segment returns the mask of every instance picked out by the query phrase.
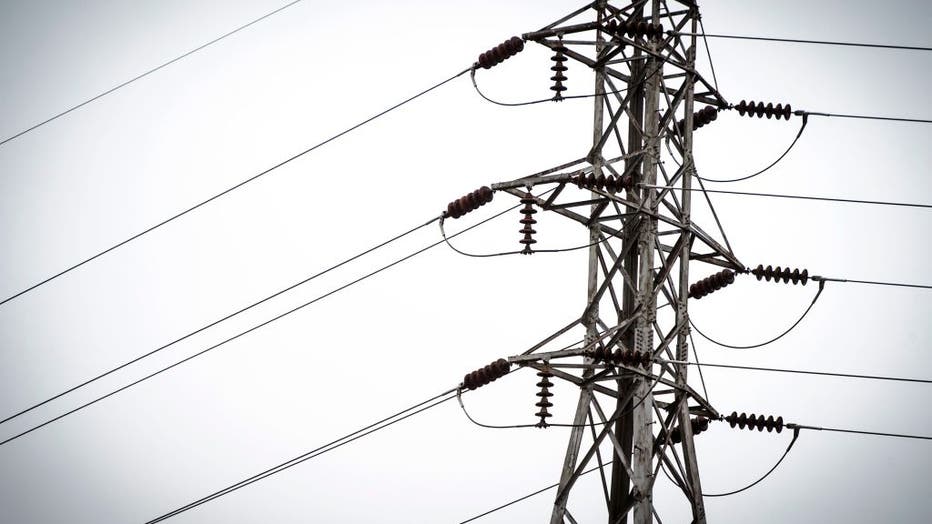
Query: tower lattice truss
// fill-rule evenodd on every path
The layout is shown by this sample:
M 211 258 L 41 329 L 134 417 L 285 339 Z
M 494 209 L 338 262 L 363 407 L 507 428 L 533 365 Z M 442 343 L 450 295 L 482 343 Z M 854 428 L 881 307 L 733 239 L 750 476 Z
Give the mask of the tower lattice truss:
M 700 13 L 697 5 L 684 1 L 644 0 L 619 7 L 605 1 L 592 3 L 543 28 L 511 39 L 481 55 L 472 73 L 495 66 L 533 42 L 552 50 L 553 101 L 567 99 L 567 85 L 572 81 L 576 91 L 590 73 L 594 74 L 594 91 L 587 78 L 585 91 L 595 102 L 592 146 L 581 159 L 522 179 L 493 184 L 451 203 L 444 217 L 456 218 L 491 200 L 493 191 L 510 193 L 521 200 L 521 254 L 535 253 L 536 212 L 553 212 L 580 224 L 588 233 L 588 299 L 578 319 L 542 340 L 531 349 L 467 375 L 463 387 L 473 389 L 503 375 L 513 365 L 535 369 L 540 377 L 537 408 L 540 428 L 549 425 L 553 381 L 566 381 L 578 387 L 579 396 L 553 507 L 551 523 L 577 522 L 572 515 L 573 493 L 581 474 L 599 465 L 609 522 L 648 523 L 658 518 L 651 494 L 661 468 L 678 484 L 692 509 L 694 523 L 706 522 L 693 436 L 721 417 L 712 405 L 686 382 L 688 359 L 688 303 L 732 282 L 735 274 L 746 268 L 734 255 L 720 226 L 706 229 L 692 221 L 692 185 L 698 182 L 693 157 L 693 132 L 716 118 L 729 104 L 695 68 Z M 690 261 L 724 267 L 711 277 L 690 283 Z M 585 340 L 569 348 L 557 348 L 554 340 L 575 329 L 585 331 Z

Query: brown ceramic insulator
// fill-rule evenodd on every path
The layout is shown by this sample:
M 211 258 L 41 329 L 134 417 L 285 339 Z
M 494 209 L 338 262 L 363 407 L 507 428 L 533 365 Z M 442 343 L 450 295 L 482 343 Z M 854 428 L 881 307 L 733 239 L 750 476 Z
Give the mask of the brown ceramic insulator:
M 633 177 L 630 175 L 623 175 L 619 178 L 612 175 L 607 176 L 603 175 L 596 176 L 592 173 L 586 174 L 580 173 L 571 177 L 569 181 L 576 185 L 581 189 L 604 190 L 610 193 L 615 193 L 623 189 L 631 189 L 633 186 Z
M 487 365 L 464 376 L 463 387 L 472 390 L 485 385 L 503 376 L 509 372 L 510 364 L 504 359 L 499 359 Z
M 607 33 L 612 34 L 618 37 L 626 36 L 633 39 L 636 36 L 645 37 L 649 39 L 656 39 L 661 37 L 664 31 L 663 26 L 659 24 L 654 24 L 641 20 L 628 20 L 620 22 L 613 18 L 606 23 L 604 29 Z
M 756 116 L 759 118 L 765 117 L 769 119 L 774 117 L 778 119 L 782 118 L 788 120 L 792 114 L 792 109 L 790 104 L 777 104 L 775 107 L 772 102 L 766 104 L 762 102 L 748 101 L 743 100 L 734 107 L 741 116 L 747 116 L 751 117 Z
M 734 272 L 726 269 L 703 279 L 691 285 L 689 289 L 689 298 L 699 299 L 713 292 L 723 288 L 734 282 L 735 276 Z
M 542 389 L 535 395 L 541 399 L 535 405 L 540 410 L 534 415 L 540 417 L 540 421 L 535 426 L 543 428 L 548 426 L 546 419 L 552 416 L 547 410 L 554 405 L 548 399 L 554 395 L 548 389 L 554 385 L 549 380 L 553 375 L 549 370 L 545 369 L 538 372 L 537 374 L 541 379 L 537 386 Z
M 709 425 L 709 419 L 702 417 L 695 417 L 690 420 L 690 426 L 692 430 L 693 436 L 695 436 L 707 430 Z M 675 427 L 670 434 L 670 439 L 672 443 L 680 443 L 682 440 L 682 432 L 680 427 Z
M 568 79 L 563 73 L 568 69 L 565 64 L 567 60 L 565 56 L 566 48 L 561 44 L 554 48 L 555 55 L 550 59 L 555 63 L 550 69 L 556 73 L 550 78 L 555 84 L 549 88 L 554 92 L 553 101 L 559 101 L 563 99 L 562 93 L 567 89 L 562 83 Z
M 496 65 L 513 56 L 524 49 L 524 41 L 520 38 L 516 36 L 509 39 L 495 47 L 479 55 L 477 65 L 485 69 L 488 69 Z
M 523 217 L 519 222 L 525 226 L 518 232 L 524 235 L 519 241 L 524 247 L 521 252 L 523 254 L 532 254 L 531 245 L 537 243 L 533 236 L 536 232 L 531 226 L 537 222 L 532 217 L 537 211 L 534 207 L 535 200 L 533 196 L 530 192 L 526 192 L 522 197 L 520 202 L 524 204 L 524 208 L 520 211 Z
M 769 432 L 775 431 L 780 434 L 784 427 L 784 422 L 782 416 L 775 419 L 772 415 L 767 417 L 760 415 L 741 413 L 734 412 L 725 419 L 733 429 L 737 425 L 739 429 L 743 429 L 763 431 L 765 429 Z
M 449 203 L 446 210 L 442 216 L 456 219 L 492 201 L 494 194 L 492 190 L 486 186 L 483 187 Z
M 768 265 L 766 268 L 760 265 L 749 272 L 759 280 L 763 279 L 770 282 L 771 278 L 776 283 L 782 280 L 784 284 L 791 282 L 795 285 L 800 283 L 805 286 L 809 279 L 809 274 L 807 268 L 801 271 L 797 268 L 795 269 L 776 267 Z

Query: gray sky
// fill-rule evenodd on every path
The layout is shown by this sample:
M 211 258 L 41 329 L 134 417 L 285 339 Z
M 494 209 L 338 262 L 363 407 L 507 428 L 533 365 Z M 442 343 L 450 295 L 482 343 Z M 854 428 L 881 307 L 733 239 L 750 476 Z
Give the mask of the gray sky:
M 585 252 L 472 260 L 440 247 L 117 396 L 0 448 L 0 522 L 143 522 L 457 384 L 465 373 L 499 357 L 519 353 L 578 314 L 585 300 Z M 479 53 L 516 34 L 542 27 L 579 6 L 564 1 L 380 2 L 327 3 L 309 0 L 0 148 L 0 294 L 5 297 L 296 153 L 471 64 Z M 452 199 L 490 182 L 520 177 L 584 155 L 591 136 L 591 100 L 505 109 L 480 100 L 465 77 L 88 266 L 0 307 L 0 414 L 7 415 L 156 347 L 434 216 Z M 175 518 L 171 522 L 456 522 L 556 481 L 569 433 L 565 429 L 496 431 L 474 427 L 452 402 Z M 279 6 L 281 1 L 4 2 L 0 7 L 0 133 L 3 138 Z M 776 473 L 748 493 L 706 501 L 713 522 L 920 522 L 932 516 L 929 443 L 807 431 Z M 736 252 L 747 265 L 789 265 L 832 277 L 929 283 L 928 210 L 719 196 L 713 200 Z M 710 40 L 720 90 L 730 99 L 770 100 L 813 111 L 932 118 L 930 53 Z M 831 283 L 807 319 L 785 339 L 761 349 L 736 353 L 696 338 L 700 359 L 715 362 L 929 378 L 932 296 L 926 291 Z M 729 189 L 929 203 L 929 126 L 814 118 L 796 149 L 772 172 Z M 719 410 L 773 414 L 800 424 L 932 435 L 928 386 L 706 369 L 710 400 Z M 932 6 L 926 2 L 708 2 L 701 7 L 708 32 L 928 45 Z M 347 282 L 439 238 L 433 226 L 104 381 L 0 427 L 5 438 Z M 725 341 L 750 344 L 783 331 L 807 305 L 815 289 L 742 281 L 690 308 L 697 326 Z M 698 172 L 711 177 L 742 175 L 769 163 L 793 139 L 797 123 L 751 120 L 727 113 L 696 135 Z M 717 424 L 696 439 L 705 490 L 717 492 L 741 487 L 764 473 L 781 454 L 790 436 L 740 431 Z M 479 77 L 488 93 L 509 102 L 549 96 L 549 53 L 533 47 Z M 491 423 L 533 423 L 534 375 L 524 370 L 466 397 L 473 416 Z M 517 213 L 462 236 L 460 246 L 483 253 L 517 247 Z M 570 506 L 581 523 L 601 519 L 601 488 L 593 475 L 578 486 Z M 484 522 L 537 522 L 549 515 L 552 493 L 495 513 Z M 585 232 L 546 216 L 538 227 L 540 247 L 567 247 L 585 242 Z M 660 479 L 654 495 L 664 522 L 686 522 L 688 509 L 675 487 Z M 558 383 L 554 420 L 570 419 L 578 391 Z M 592 75 L 571 63 L 569 95 L 591 92 Z M 500 195 L 475 220 L 516 203 Z M 707 211 L 697 211 L 696 221 L 711 225 Z

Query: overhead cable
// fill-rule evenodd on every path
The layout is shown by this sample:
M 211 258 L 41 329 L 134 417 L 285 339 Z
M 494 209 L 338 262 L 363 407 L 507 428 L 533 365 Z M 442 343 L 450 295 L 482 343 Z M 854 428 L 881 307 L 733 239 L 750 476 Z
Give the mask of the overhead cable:
M 695 176 L 703 181 L 719 183 L 727 183 L 743 181 L 760 175 L 768 171 L 782 161 L 796 145 L 805 130 L 808 123 L 808 115 L 803 115 L 801 125 L 795 137 L 784 152 L 771 163 L 765 167 L 751 174 L 725 179 L 702 177 L 697 174 Z
M 879 205 L 932 209 L 932 204 L 895 202 L 838 198 L 801 195 L 794 195 L 752 192 L 744 192 L 695 188 L 685 188 L 670 186 L 639 184 L 643 187 L 658 189 L 673 190 L 684 190 L 696 192 L 715 193 L 745 196 L 752 196 L 776 198 L 809 200 L 848 203 Z
M 842 433 L 899 438 L 926 440 L 932 440 L 932 436 L 910 434 L 879 432 L 825 427 L 811 426 L 796 424 L 787 424 L 787 427 L 794 428 L 817 431 L 838 432 Z
M 396 423 L 444 403 L 454 398 L 454 390 L 449 390 L 396 413 L 321 446 L 275 466 L 178 508 L 149 521 L 145 524 L 154 524 L 165 520 L 223 496 L 316 457 L 336 449 L 344 445 L 388 427 Z
M 6 439 L 0 442 L 1 446 L 57 421 L 148 380 L 182 364 L 198 357 L 261 328 L 356 284 L 435 247 L 443 243 L 443 240 L 439 240 L 410 254 L 398 259 L 367 274 L 263 322 L 183 359 L 158 370 L 119 388 L 83 404 L 75 408 Z M 520 204 L 502 211 L 470 226 L 450 236 L 452 238 L 467 232 L 511 211 L 518 208 Z
M 552 489 L 558 487 L 560 483 L 555 483 L 528 494 L 518 498 L 499 506 L 477 515 L 460 522 L 459 524 L 466 524 L 477 520 L 495 512 L 542 493 Z M 585 475 L 604 467 L 609 464 L 600 464 L 579 474 L 579 476 Z
M 818 290 L 808 307 L 798 319 L 787 329 L 778 335 L 764 342 L 750 345 L 736 345 L 724 343 L 716 340 L 703 333 L 690 318 L 689 323 L 701 336 L 710 342 L 723 347 L 731 349 L 755 349 L 772 343 L 782 338 L 798 326 L 811 310 L 824 290 L 824 282 L 820 281 Z
M 731 39 L 791 43 L 842 46 L 903 50 L 922 51 L 932 51 L 932 47 L 920 46 L 913 46 L 890 44 L 867 43 L 844 41 L 831 41 L 767 37 L 743 35 L 717 34 L 706 33 L 674 32 L 669 32 L 681 36 L 700 36 L 707 38 Z
M 917 288 L 924 289 L 932 289 L 932 285 L 928 285 L 905 283 L 900 283 L 877 281 L 870 281 L 834 278 L 826 277 L 818 277 L 820 280 L 827 281 L 845 283 L 855 283 L 871 285 Z
M 932 380 L 928 379 L 924 379 L 858 374 L 805 370 L 751 366 L 734 365 L 703 362 L 701 363 L 684 361 L 660 359 L 660 360 L 671 364 L 684 365 L 691 365 L 712 367 L 732 369 L 773 372 L 847 378 L 878 380 L 932 384 Z
M 778 460 L 769 470 L 756 480 L 749 484 L 737 489 L 728 492 L 712 493 L 702 493 L 702 497 L 722 497 L 734 495 L 745 491 L 759 484 L 773 473 L 780 465 L 792 449 L 799 437 L 799 428 L 795 428 L 793 434 L 792 438 L 786 449 L 782 455 Z M 660 466 L 667 477 L 670 481 L 682 489 L 684 488 L 668 474 L 662 460 Z
M 803 115 L 826 117 L 831 117 L 855 119 L 875 120 L 884 121 L 919 123 L 932 123 L 932 119 L 922 119 L 898 117 L 890 117 L 869 115 L 840 114 L 819 112 L 803 111 Z
M 372 116 L 333 136 L 288 158 L 269 168 L 222 191 L 120 242 L 39 282 L 0 301 L 0 306 L 78 268 L 120 247 L 177 219 L 253 181 L 258 179 L 303 156 L 408 103 L 418 98 L 466 73 L 470 69 L 466 69 Z
M 241 31 L 294 5 L 303 0 L 295 0 L 280 7 L 205 43 L 153 68 L 82 102 L 7 138 L 0 141 L 0 146 L 45 125 L 82 107 L 108 95 L 141 79 L 189 56 Z
M 8 416 L 0 421 L 2 424 L 31 411 L 112 374 L 206 330 L 298 287 L 347 264 L 408 235 L 436 221 L 440 217 L 436 217 L 355 255 L 338 263 L 290 285 L 245 307 L 241 308 L 159 347 L 108 370 L 48 398 Z

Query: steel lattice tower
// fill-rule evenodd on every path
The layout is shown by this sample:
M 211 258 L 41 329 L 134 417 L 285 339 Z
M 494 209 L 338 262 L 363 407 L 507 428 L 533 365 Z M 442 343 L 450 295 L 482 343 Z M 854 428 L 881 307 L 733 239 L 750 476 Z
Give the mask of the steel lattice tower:
M 587 227 L 589 241 L 587 302 L 579 319 L 551 335 L 524 354 L 508 358 L 508 363 L 538 369 L 541 427 L 547 426 L 550 378 L 562 379 L 578 386 L 580 391 L 550 523 L 576 522 L 568 509 L 575 483 L 584 470 L 600 463 L 609 523 L 625 522 L 648 523 L 655 519 L 651 490 L 663 466 L 687 496 L 696 524 L 706 521 L 693 436 L 719 415 L 706 399 L 687 384 L 687 366 L 666 361 L 689 361 L 688 301 L 690 297 L 689 266 L 692 260 L 743 272 L 744 268 L 731 251 L 722 232 L 723 245 L 692 221 L 693 129 L 715 118 L 716 111 L 729 105 L 695 69 L 699 6 L 688 1 L 642 0 L 620 7 L 601 0 L 578 10 L 539 31 L 523 34 L 521 41 L 538 43 L 553 50 L 555 101 L 563 98 L 565 71 L 592 70 L 595 77 L 593 144 L 584 159 L 528 177 L 492 185 L 492 190 L 509 192 L 523 200 L 525 253 L 532 252 L 535 208 L 555 212 Z M 482 56 L 477 66 L 490 67 L 524 47 L 516 38 Z M 585 331 L 585 343 L 572 349 L 550 350 L 553 340 L 581 326 Z M 532 196 L 532 188 L 553 187 L 546 195 Z M 602 458 L 606 447 L 611 449 L 611 460 Z M 734 278 L 727 269 L 718 279 Z

